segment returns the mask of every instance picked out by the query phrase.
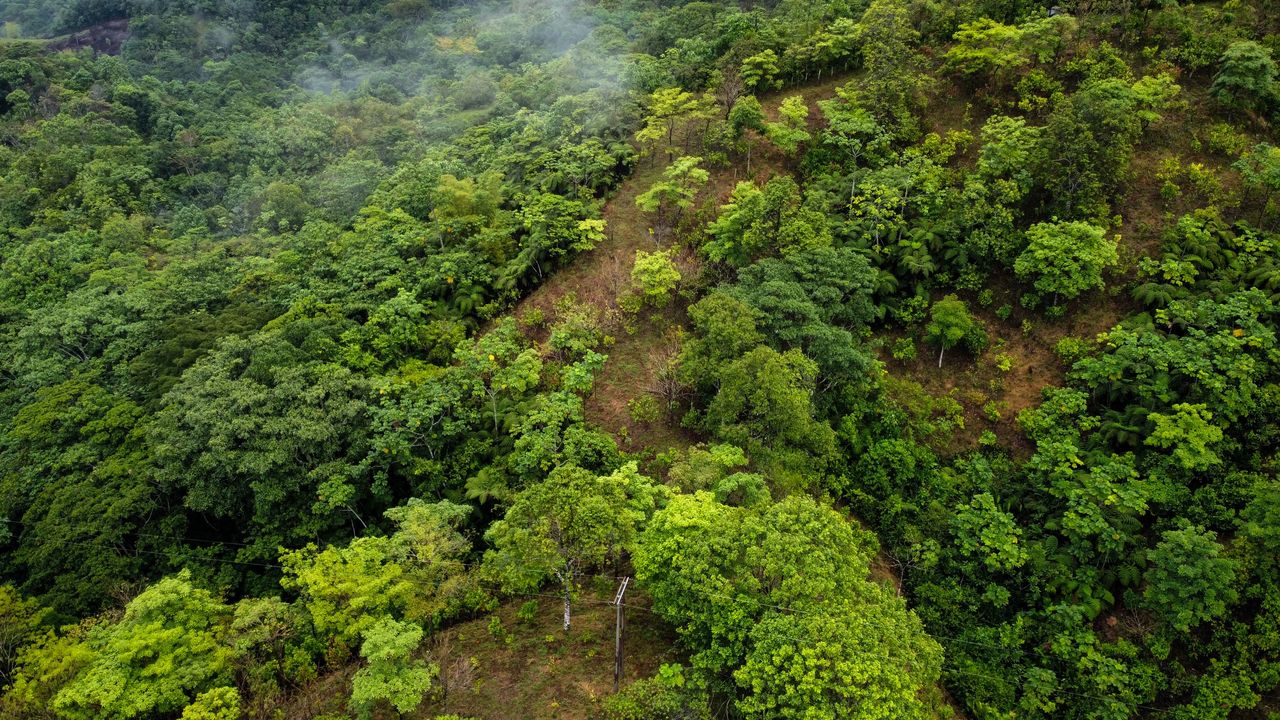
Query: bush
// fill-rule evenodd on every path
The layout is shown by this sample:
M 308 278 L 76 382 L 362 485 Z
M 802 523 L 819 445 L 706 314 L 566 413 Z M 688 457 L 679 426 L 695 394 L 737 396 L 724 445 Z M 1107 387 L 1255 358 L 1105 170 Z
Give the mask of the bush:
M 989 342 L 988 336 L 981 324 L 974 323 L 965 334 L 962 341 L 965 347 L 971 352 L 975 354 L 979 353 L 987 347 Z
M 1055 345 L 1055 352 L 1064 363 L 1071 365 L 1088 355 L 1090 351 L 1090 343 L 1081 338 L 1075 337 L 1064 337 Z
M 929 308 L 929 298 L 917 295 L 907 299 L 891 310 L 891 314 L 901 325 L 908 327 L 919 324 L 926 318 Z
M 982 406 L 982 410 L 987 419 L 991 422 L 997 422 L 1001 419 L 1001 415 L 998 404 L 993 401 L 989 401 Z
M 891 353 L 893 358 L 900 361 L 909 361 L 913 360 L 917 357 L 916 344 L 913 338 L 905 337 L 895 341 Z
M 516 614 L 517 619 L 521 622 L 527 624 L 531 624 L 535 621 L 539 605 L 536 600 L 529 600 L 521 605 Z
M 1004 304 L 995 311 L 997 317 L 1002 320 L 1008 320 L 1011 316 L 1013 312 L 1013 306 L 1010 304 Z
M 668 304 L 672 293 L 681 279 L 681 275 L 673 260 L 675 251 L 671 250 L 649 253 L 642 250 L 637 251 L 631 277 L 634 286 L 639 290 L 644 302 L 655 307 L 662 307 Z
M 657 677 L 638 681 L 624 688 L 618 693 L 606 699 L 603 704 L 601 720 L 709 720 L 711 716 L 707 697 L 701 692 L 687 687 L 682 670 L 679 666 L 663 665 Z
M 1226 123 L 1216 123 L 1209 128 L 1207 136 L 1207 145 L 1210 151 L 1232 158 L 1236 158 L 1245 153 L 1251 147 L 1252 142 L 1248 136 Z
M 631 419 L 635 422 L 640 423 L 650 423 L 656 421 L 660 416 L 661 410 L 657 401 L 652 395 L 645 394 L 634 398 L 628 401 L 628 408 Z

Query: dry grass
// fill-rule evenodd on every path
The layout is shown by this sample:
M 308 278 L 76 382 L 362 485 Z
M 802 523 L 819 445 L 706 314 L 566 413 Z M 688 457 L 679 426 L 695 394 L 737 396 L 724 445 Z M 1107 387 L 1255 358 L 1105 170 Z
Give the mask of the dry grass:
M 609 605 L 616 588 L 603 586 L 585 591 L 574 605 L 572 629 L 567 634 L 561 629 L 562 605 L 553 597 L 532 597 L 537 608 L 528 622 L 516 616 L 526 598 L 510 599 L 492 615 L 459 624 L 435 634 L 421 654 L 440 668 L 434 692 L 416 711 L 400 716 L 386 708 L 373 716 L 378 720 L 427 720 L 446 713 L 489 720 L 585 720 L 598 708 L 601 700 L 613 692 L 614 608 Z M 687 659 L 677 650 L 674 632 L 649 610 L 649 600 L 639 589 L 628 592 L 624 636 L 624 685 L 653 675 L 662 663 L 681 663 Z M 283 702 L 248 708 L 247 717 L 264 720 L 301 720 L 327 716 L 344 717 L 356 663 L 350 663 L 313 681 Z M 496 633 L 490 631 L 490 617 L 498 617 L 502 628 Z
M 516 618 L 522 600 L 505 603 L 494 615 L 500 619 L 502 631 L 490 633 L 490 618 L 478 619 L 443 631 L 435 638 L 432 656 L 453 681 L 445 696 L 423 706 L 409 718 L 431 718 L 439 714 L 454 714 L 491 720 L 518 718 L 530 720 L 586 720 L 613 688 L 614 608 L 608 605 L 616 589 L 601 587 L 598 592 L 588 592 L 576 603 L 571 631 L 566 635 L 561 628 L 561 604 L 554 598 L 534 597 L 537 608 L 531 623 Z M 645 609 L 648 600 L 635 590 L 628 593 L 626 613 L 624 639 L 624 684 L 653 675 L 662 663 L 682 662 L 686 658 L 675 649 L 675 637 L 670 628 Z

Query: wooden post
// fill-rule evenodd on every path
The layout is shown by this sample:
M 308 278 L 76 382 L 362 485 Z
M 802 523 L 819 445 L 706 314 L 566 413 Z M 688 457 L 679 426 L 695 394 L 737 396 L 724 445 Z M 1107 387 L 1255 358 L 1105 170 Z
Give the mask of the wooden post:
M 615 597 L 614 603 L 616 612 L 615 625 L 615 656 L 614 679 L 614 689 L 615 693 L 619 691 L 623 665 L 622 642 L 622 632 L 624 619 L 623 612 L 623 600 L 630 581 L 630 577 L 624 577 Z

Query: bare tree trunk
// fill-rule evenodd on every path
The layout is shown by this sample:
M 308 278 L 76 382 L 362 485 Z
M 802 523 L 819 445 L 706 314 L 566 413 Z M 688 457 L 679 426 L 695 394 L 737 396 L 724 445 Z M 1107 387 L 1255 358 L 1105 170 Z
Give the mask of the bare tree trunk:
M 938 367 L 940 368 L 942 367 L 943 355 L 945 351 L 945 345 L 940 350 L 938 362 Z M 567 613 L 567 607 L 566 610 Z
M 566 633 L 570 631 L 571 613 L 571 586 L 572 584 L 570 580 L 566 580 L 564 588 L 564 605 L 563 628 Z

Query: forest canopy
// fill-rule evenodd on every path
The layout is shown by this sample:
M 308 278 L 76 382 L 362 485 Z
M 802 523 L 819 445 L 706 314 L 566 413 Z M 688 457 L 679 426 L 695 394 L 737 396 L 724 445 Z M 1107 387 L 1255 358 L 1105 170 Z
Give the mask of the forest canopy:
M 1280 440 L 1280 139 L 1280 14 L 1272 3 L 849 0 L 738 2 L 359 0 L 260 2 L 8 0 L 0 19 L 0 716 L 34 720 L 565 717 L 611 720 L 1007 718 L 1236 720 L 1280 714 L 1280 488 L 1274 460 Z M 612 657 L 624 634 L 628 659 L 614 688 Z

